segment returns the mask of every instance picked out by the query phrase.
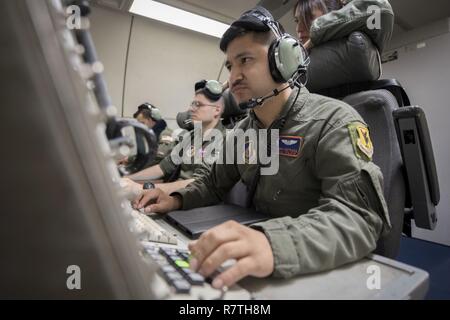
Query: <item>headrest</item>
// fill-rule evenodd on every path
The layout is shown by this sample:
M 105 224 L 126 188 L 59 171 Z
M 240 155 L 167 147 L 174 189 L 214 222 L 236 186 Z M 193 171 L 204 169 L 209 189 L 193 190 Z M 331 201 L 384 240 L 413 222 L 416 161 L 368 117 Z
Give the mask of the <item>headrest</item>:
M 310 92 L 314 92 L 356 82 L 371 81 L 379 79 L 381 75 L 381 68 L 380 59 L 377 48 L 372 42 L 368 36 L 360 32 L 353 32 L 348 37 L 327 42 L 311 49 L 310 56 L 310 64 L 308 70 L 308 81 L 306 86 Z
M 347 30 L 357 30 L 367 35 L 373 42 L 382 54 L 390 40 L 393 32 L 394 24 L 394 15 L 392 7 L 388 0 L 346 0 L 343 7 L 337 10 L 333 10 L 313 20 L 310 30 L 310 37 L 313 44 L 316 45 L 327 42 L 327 39 L 337 39 L 339 34 Z
M 187 111 L 183 112 L 179 112 L 176 117 L 176 119 L 178 126 L 182 129 L 188 130 L 189 131 L 193 129 L 194 128 L 193 123 L 191 119 L 191 115 L 190 111 Z
M 226 89 L 222 95 L 224 99 L 224 111 L 222 115 L 223 120 L 224 124 L 227 124 L 235 121 L 229 121 L 234 119 L 239 118 L 244 115 L 246 115 L 247 111 L 240 108 L 239 107 L 231 93 L 229 89 Z

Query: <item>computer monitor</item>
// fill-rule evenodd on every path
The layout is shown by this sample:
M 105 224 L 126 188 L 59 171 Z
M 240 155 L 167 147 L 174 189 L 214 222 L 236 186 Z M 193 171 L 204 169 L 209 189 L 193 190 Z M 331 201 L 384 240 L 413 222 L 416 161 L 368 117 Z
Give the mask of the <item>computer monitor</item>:
M 165 294 L 155 275 L 155 267 L 143 258 L 138 238 L 130 229 L 130 205 L 119 195 L 119 175 L 105 132 L 105 114 L 98 106 L 86 80 L 79 75 L 84 66 L 73 32 L 67 29 L 65 13 L 60 1 L 17 0 L 0 2 L 0 7 L 3 17 L 0 21 L 0 40 L 2 44 L 2 53 L 0 61 L 0 86 L 2 93 L 0 115 L 3 140 L 1 161 L 2 165 L 0 240 L 2 254 L 0 268 L 0 298 L 36 298 L 43 299 L 102 298 L 139 299 L 158 298 Z

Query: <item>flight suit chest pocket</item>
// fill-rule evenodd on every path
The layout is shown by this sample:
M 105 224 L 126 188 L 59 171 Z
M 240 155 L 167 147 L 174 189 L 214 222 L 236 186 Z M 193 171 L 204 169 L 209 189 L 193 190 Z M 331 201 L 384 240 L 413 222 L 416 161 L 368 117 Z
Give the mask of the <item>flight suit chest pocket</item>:
M 280 156 L 280 166 L 278 174 L 272 177 L 264 177 L 263 181 L 267 183 L 268 191 L 268 196 L 270 193 L 271 201 L 276 201 L 298 197 L 308 185 L 308 175 L 304 175 L 305 171 L 306 161 L 305 159 L 283 159 Z
M 301 183 L 301 177 L 308 161 L 306 157 L 302 156 L 296 158 L 292 158 L 280 156 L 279 161 L 279 170 L 278 175 L 277 184 L 286 186 L 287 187 L 295 187 L 296 185 Z

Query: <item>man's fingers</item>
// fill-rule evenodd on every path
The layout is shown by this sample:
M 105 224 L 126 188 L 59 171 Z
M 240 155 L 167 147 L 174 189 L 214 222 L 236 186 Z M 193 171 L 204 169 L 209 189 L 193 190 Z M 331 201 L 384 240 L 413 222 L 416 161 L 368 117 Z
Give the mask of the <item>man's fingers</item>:
M 164 203 L 155 203 L 157 204 L 152 204 L 146 207 L 145 208 L 145 213 L 166 213 L 167 211 L 167 205 L 164 205 Z
M 202 234 L 202 235 L 194 245 L 188 246 L 191 252 L 195 259 L 194 265 L 193 269 L 196 270 L 195 266 L 200 267 L 205 259 L 218 247 L 225 242 L 234 241 L 239 238 L 239 234 L 236 229 L 240 225 L 234 221 L 230 221 L 225 223 L 211 229 Z
M 200 267 L 199 271 L 202 275 L 206 277 L 213 273 L 217 269 L 227 260 L 232 259 L 238 259 L 243 257 L 248 254 L 246 249 L 246 245 L 241 241 L 233 241 L 231 242 L 227 242 L 221 245 L 209 256 L 204 260 Z
M 145 211 L 147 213 L 166 213 L 173 210 L 177 208 L 175 198 L 169 196 L 163 191 L 159 189 L 154 189 L 156 190 L 152 190 L 154 195 L 153 199 L 154 201 L 150 205 L 146 206 Z
M 141 200 L 144 195 L 142 192 L 141 194 L 136 197 L 133 201 L 132 203 L 133 207 L 133 208 L 138 209 L 138 206 Z
M 137 208 L 140 209 L 147 205 L 147 203 L 157 198 L 158 198 L 159 194 L 158 190 L 149 190 L 145 192 L 144 192 L 140 200 L 139 200 Z
M 230 287 L 237 282 L 243 278 L 251 274 L 253 270 L 254 264 L 254 260 L 250 257 L 245 257 L 245 258 L 238 260 L 237 263 L 219 275 L 214 279 L 212 284 L 215 289 L 221 289 L 223 286 Z

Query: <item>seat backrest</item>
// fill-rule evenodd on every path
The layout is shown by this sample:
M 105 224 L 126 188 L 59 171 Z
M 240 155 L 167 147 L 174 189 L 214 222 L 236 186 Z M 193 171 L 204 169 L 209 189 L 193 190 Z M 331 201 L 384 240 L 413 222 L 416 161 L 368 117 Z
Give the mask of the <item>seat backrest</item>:
M 306 85 L 309 91 L 316 93 L 329 88 L 333 88 L 351 83 L 357 83 L 377 80 L 381 75 L 380 57 L 377 49 L 368 36 L 363 33 L 357 31 L 351 33 L 348 37 L 327 42 L 313 48 L 310 53 L 310 64 L 308 68 L 308 81 Z
M 397 140 L 395 126 L 392 116 L 392 112 L 402 106 L 407 99 L 403 98 L 401 87 L 395 80 L 378 80 L 381 74 L 380 58 L 377 48 L 368 36 L 361 32 L 356 31 L 343 38 L 324 43 L 312 49 L 310 59 L 308 88 L 311 92 L 320 94 L 345 101 L 356 109 L 367 123 L 369 127 L 374 146 L 374 163 L 380 167 L 384 178 L 384 195 L 388 206 L 392 227 L 390 234 L 378 240 L 376 253 L 389 257 L 395 257 L 398 251 L 403 224 L 405 201 L 405 179 L 403 174 L 402 157 Z
M 392 228 L 391 232 L 386 236 L 379 239 L 375 253 L 377 253 L 391 258 L 395 258 L 398 252 L 403 224 L 405 200 L 405 182 L 401 152 L 398 143 L 392 112 L 398 108 L 397 100 L 389 91 L 381 89 L 379 90 L 371 90 L 353 94 L 341 99 L 356 109 L 367 123 L 369 128 L 374 147 L 374 153 L 373 160 L 380 168 L 383 174 L 384 180 L 384 194 L 388 207 Z

